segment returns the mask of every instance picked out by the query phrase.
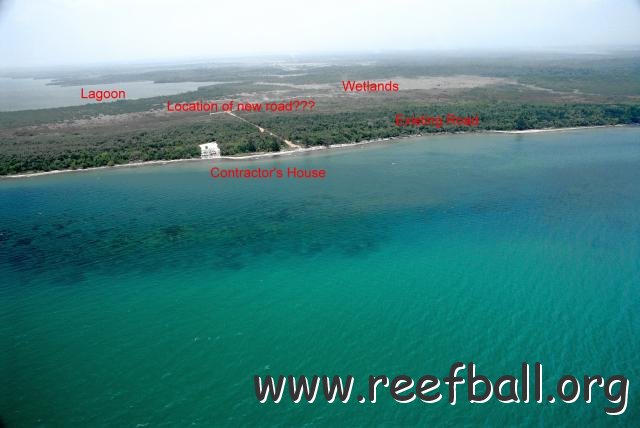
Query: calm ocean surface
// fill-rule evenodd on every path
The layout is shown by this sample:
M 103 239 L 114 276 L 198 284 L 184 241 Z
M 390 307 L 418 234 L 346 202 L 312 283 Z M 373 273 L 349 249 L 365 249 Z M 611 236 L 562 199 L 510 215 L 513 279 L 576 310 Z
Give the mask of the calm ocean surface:
M 640 426 L 640 128 L 612 128 L 530 135 L 462 135 L 431 137 L 280 159 L 224 164 L 236 167 L 325 168 L 329 178 L 320 181 L 272 180 L 212 180 L 208 161 L 160 166 L 103 170 L 0 182 L 0 415 L 7 427 L 112 426 L 408 426 Z M 455 361 L 476 362 L 479 372 L 494 380 L 502 374 L 518 375 L 522 361 L 543 363 L 546 396 L 555 391 L 556 380 L 564 374 L 624 375 L 631 380 L 627 411 L 618 418 L 604 414 L 609 403 L 596 387 L 593 402 L 526 404 L 470 404 L 459 394 L 458 404 L 396 403 L 383 391 L 376 404 L 336 403 L 292 404 L 286 396 L 280 403 L 259 404 L 253 392 L 254 374 L 355 375 L 354 396 L 366 392 L 368 374 L 446 375 Z

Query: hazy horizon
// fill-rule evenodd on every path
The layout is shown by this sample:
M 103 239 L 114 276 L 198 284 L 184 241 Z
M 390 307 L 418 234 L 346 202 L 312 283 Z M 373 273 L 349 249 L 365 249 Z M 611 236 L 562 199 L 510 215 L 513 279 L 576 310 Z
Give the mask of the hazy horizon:
M 406 0 L 391 3 L 379 0 L 342 2 L 335 0 L 301 5 L 291 0 L 283 0 L 268 3 L 249 1 L 238 5 L 192 0 L 175 4 L 167 0 L 108 1 L 48 0 L 27 3 L 14 0 L 0 0 L 0 55 L 3 59 L 2 69 L 7 69 L 199 62 L 256 58 L 362 54 L 367 55 L 417 52 L 452 53 L 511 52 L 600 53 L 610 50 L 639 49 L 640 43 L 640 0 L 625 0 L 614 2 L 601 0 L 556 2 L 548 0 L 530 3 L 493 0 L 481 4 L 456 0 L 445 4 L 428 1 Z
M 276 54 L 236 55 L 227 55 L 203 57 L 132 60 L 118 60 L 90 62 L 74 64 L 30 64 L 18 66 L 7 64 L 0 65 L 0 76 L 9 77 L 13 75 L 29 75 L 29 73 L 54 73 L 99 70 L 103 72 L 143 69 L 154 69 L 160 67 L 223 66 L 253 66 L 295 63 L 333 61 L 333 63 L 356 63 L 360 61 L 382 61 L 397 58 L 407 59 L 413 57 L 419 60 L 467 60 L 471 62 L 475 60 L 500 58 L 519 59 L 527 58 L 538 60 L 566 58 L 577 58 L 603 56 L 624 56 L 625 54 L 640 55 L 640 44 L 632 46 L 582 47 L 580 49 L 568 47 L 541 49 L 483 50 L 431 50 L 379 51 L 327 52 Z

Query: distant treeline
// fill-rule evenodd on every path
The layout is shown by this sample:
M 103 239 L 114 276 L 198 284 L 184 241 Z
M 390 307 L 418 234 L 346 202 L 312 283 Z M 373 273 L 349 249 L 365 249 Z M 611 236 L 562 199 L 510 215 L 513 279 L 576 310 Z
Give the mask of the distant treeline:
M 497 102 L 490 103 L 426 104 L 396 105 L 369 111 L 324 113 L 248 114 L 247 118 L 276 133 L 305 146 L 337 144 L 379 138 L 384 138 L 423 133 L 488 130 L 520 130 L 536 128 L 588 126 L 640 123 L 640 105 L 634 104 L 599 105 L 591 104 L 559 104 L 547 105 Z M 279 151 L 283 143 L 268 135 L 259 133 L 253 127 L 232 118 L 216 120 L 131 132 L 113 131 L 104 135 L 94 134 L 89 130 L 54 134 L 16 135 L 0 140 L 0 175 L 49 170 L 83 168 L 120 164 L 138 161 L 190 158 L 199 156 L 199 144 L 214 140 L 218 141 L 223 155 L 253 152 Z M 479 114 L 480 122 L 479 127 L 397 127 L 394 121 L 396 113 L 419 116 L 453 113 L 459 116 Z
M 133 72 L 129 70 L 101 73 L 97 70 L 86 75 L 52 76 L 56 84 L 71 85 L 113 83 L 142 80 L 151 80 L 157 82 L 215 81 L 230 82 L 243 81 L 247 83 L 259 81 L 281 83 L 286 76 L 286 82 L 299 84 L 320 83 L 334 84 L 344 79 L 375 79 L 379 78 L 433 76 L 475 75 L 512 78 L 524 83 L 541 84 L 545 87 L 557 90 L 571 90 L 612 95 L 640 95 L 640 58 L 636 52 L 618 52 L 607 55 L 528 54 L 494 55 L 480 55 L 468 58 L 449 56 L 402 54 L 379 55 L 317 58 L 294 69 L 279 65 L 226 65 L 212 64 L 193 67 Z
M 550 105 L 517 104 L 498 102 L 489 104 L 485 103 L 464 103 L 448 105 L 395 105 L 393 110 L 350 112 L 309 116 L 282 115 L 275 117 L 253 115 L 251 120 L 305 146 L 338 144 L 364 140 L 422 133 L 430 133 L 487 130 L 514 130 L 624 124 L 640 124 L 640 105 L 604 105 L 582 104 Z M 394 120 L 397 112 L 410 116 L 455 114 L 459 116 L 480 115 L 479 127 L 459 127 L 445 126 L 439 129 L 432 126 L 418 127 L 397 127 Z
M 113 115 L 142 112 L 154 109 L 166 109 L 168 99 L 173 103 L 191 101 L 221 99 L 229 98 L 241 92 L 262 91 L 281 89 L 281 87 L 272 85 L 255 85 L 248 83 L 238 82 L 204 86 L 196 90 L 169 96 L 161 96 L 131 100 L 122 100 L 111 102 L 92 103 L 85 105 L 22 111 L 0 112 L 0 128 L 10 128 L 63 122 L 94 118 L 103 115 Z

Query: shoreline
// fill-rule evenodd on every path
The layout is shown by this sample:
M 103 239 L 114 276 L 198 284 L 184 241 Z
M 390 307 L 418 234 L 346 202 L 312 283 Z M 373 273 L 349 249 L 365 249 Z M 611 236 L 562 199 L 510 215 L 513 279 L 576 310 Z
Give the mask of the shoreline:
M 222 156 L 218 158 L 207 159 L 197 158 L 190 158 L 167 160 L 142 161 L 106 166 L 94 167 L 79 169 L 69 169 L 48 171 L 32 172 L 1 176 L 0 179 L 12 179 L 27 178 L 58 174 L 91 171 L 106 169 L 127 168 L 183 162 L 210 161 L 219 159 L 227 161 L 240 160 L 248 160 L 282 156 L 288 156 L 302 153 L 352 147 L 420 137 L 443 135 L 468 134 L 470 132 L 444 132 L 442 133 L 431 133 L 410 135 L 406 136 L 390 137 L 324 146 L 315 146 L 283 151 L 251 154 L 236 156 Z M 533 134 L 549 132 L 556 132 L 602 128 L 627 127 L 635 125 L 623 125 L 599 125 L 579 127 L 551 128 L 547 128 L 520 130 L 488 130 L 478 131 L 478 133 L 485 134 Z
M 605 128 L 614 127 L 633 126 L 631 125 L 593 125 L 591 126 L 575 127 L 553 128 L 541 128 L 537 129 L 517 130 L 495 130 L 485 131 L 490 133 L 513 134 L 529 134 L 534 133 L 553 132 L 566 131 L 588 129 Z

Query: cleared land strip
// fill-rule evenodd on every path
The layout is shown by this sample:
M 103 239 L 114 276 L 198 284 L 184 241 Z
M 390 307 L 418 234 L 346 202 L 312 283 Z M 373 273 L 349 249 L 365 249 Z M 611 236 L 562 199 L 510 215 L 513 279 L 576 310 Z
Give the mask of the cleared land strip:
M 293 149 L 301 149 L 302 147 L 268 130 L 235 114 L 231 112 L 227 111 L 226 113 L 243 121 L 255 127 L 262 133 L 267 133 L 272 136 L 281 140 L 289 147 Z M 213 115 L 214 113 L 210 113 Z

